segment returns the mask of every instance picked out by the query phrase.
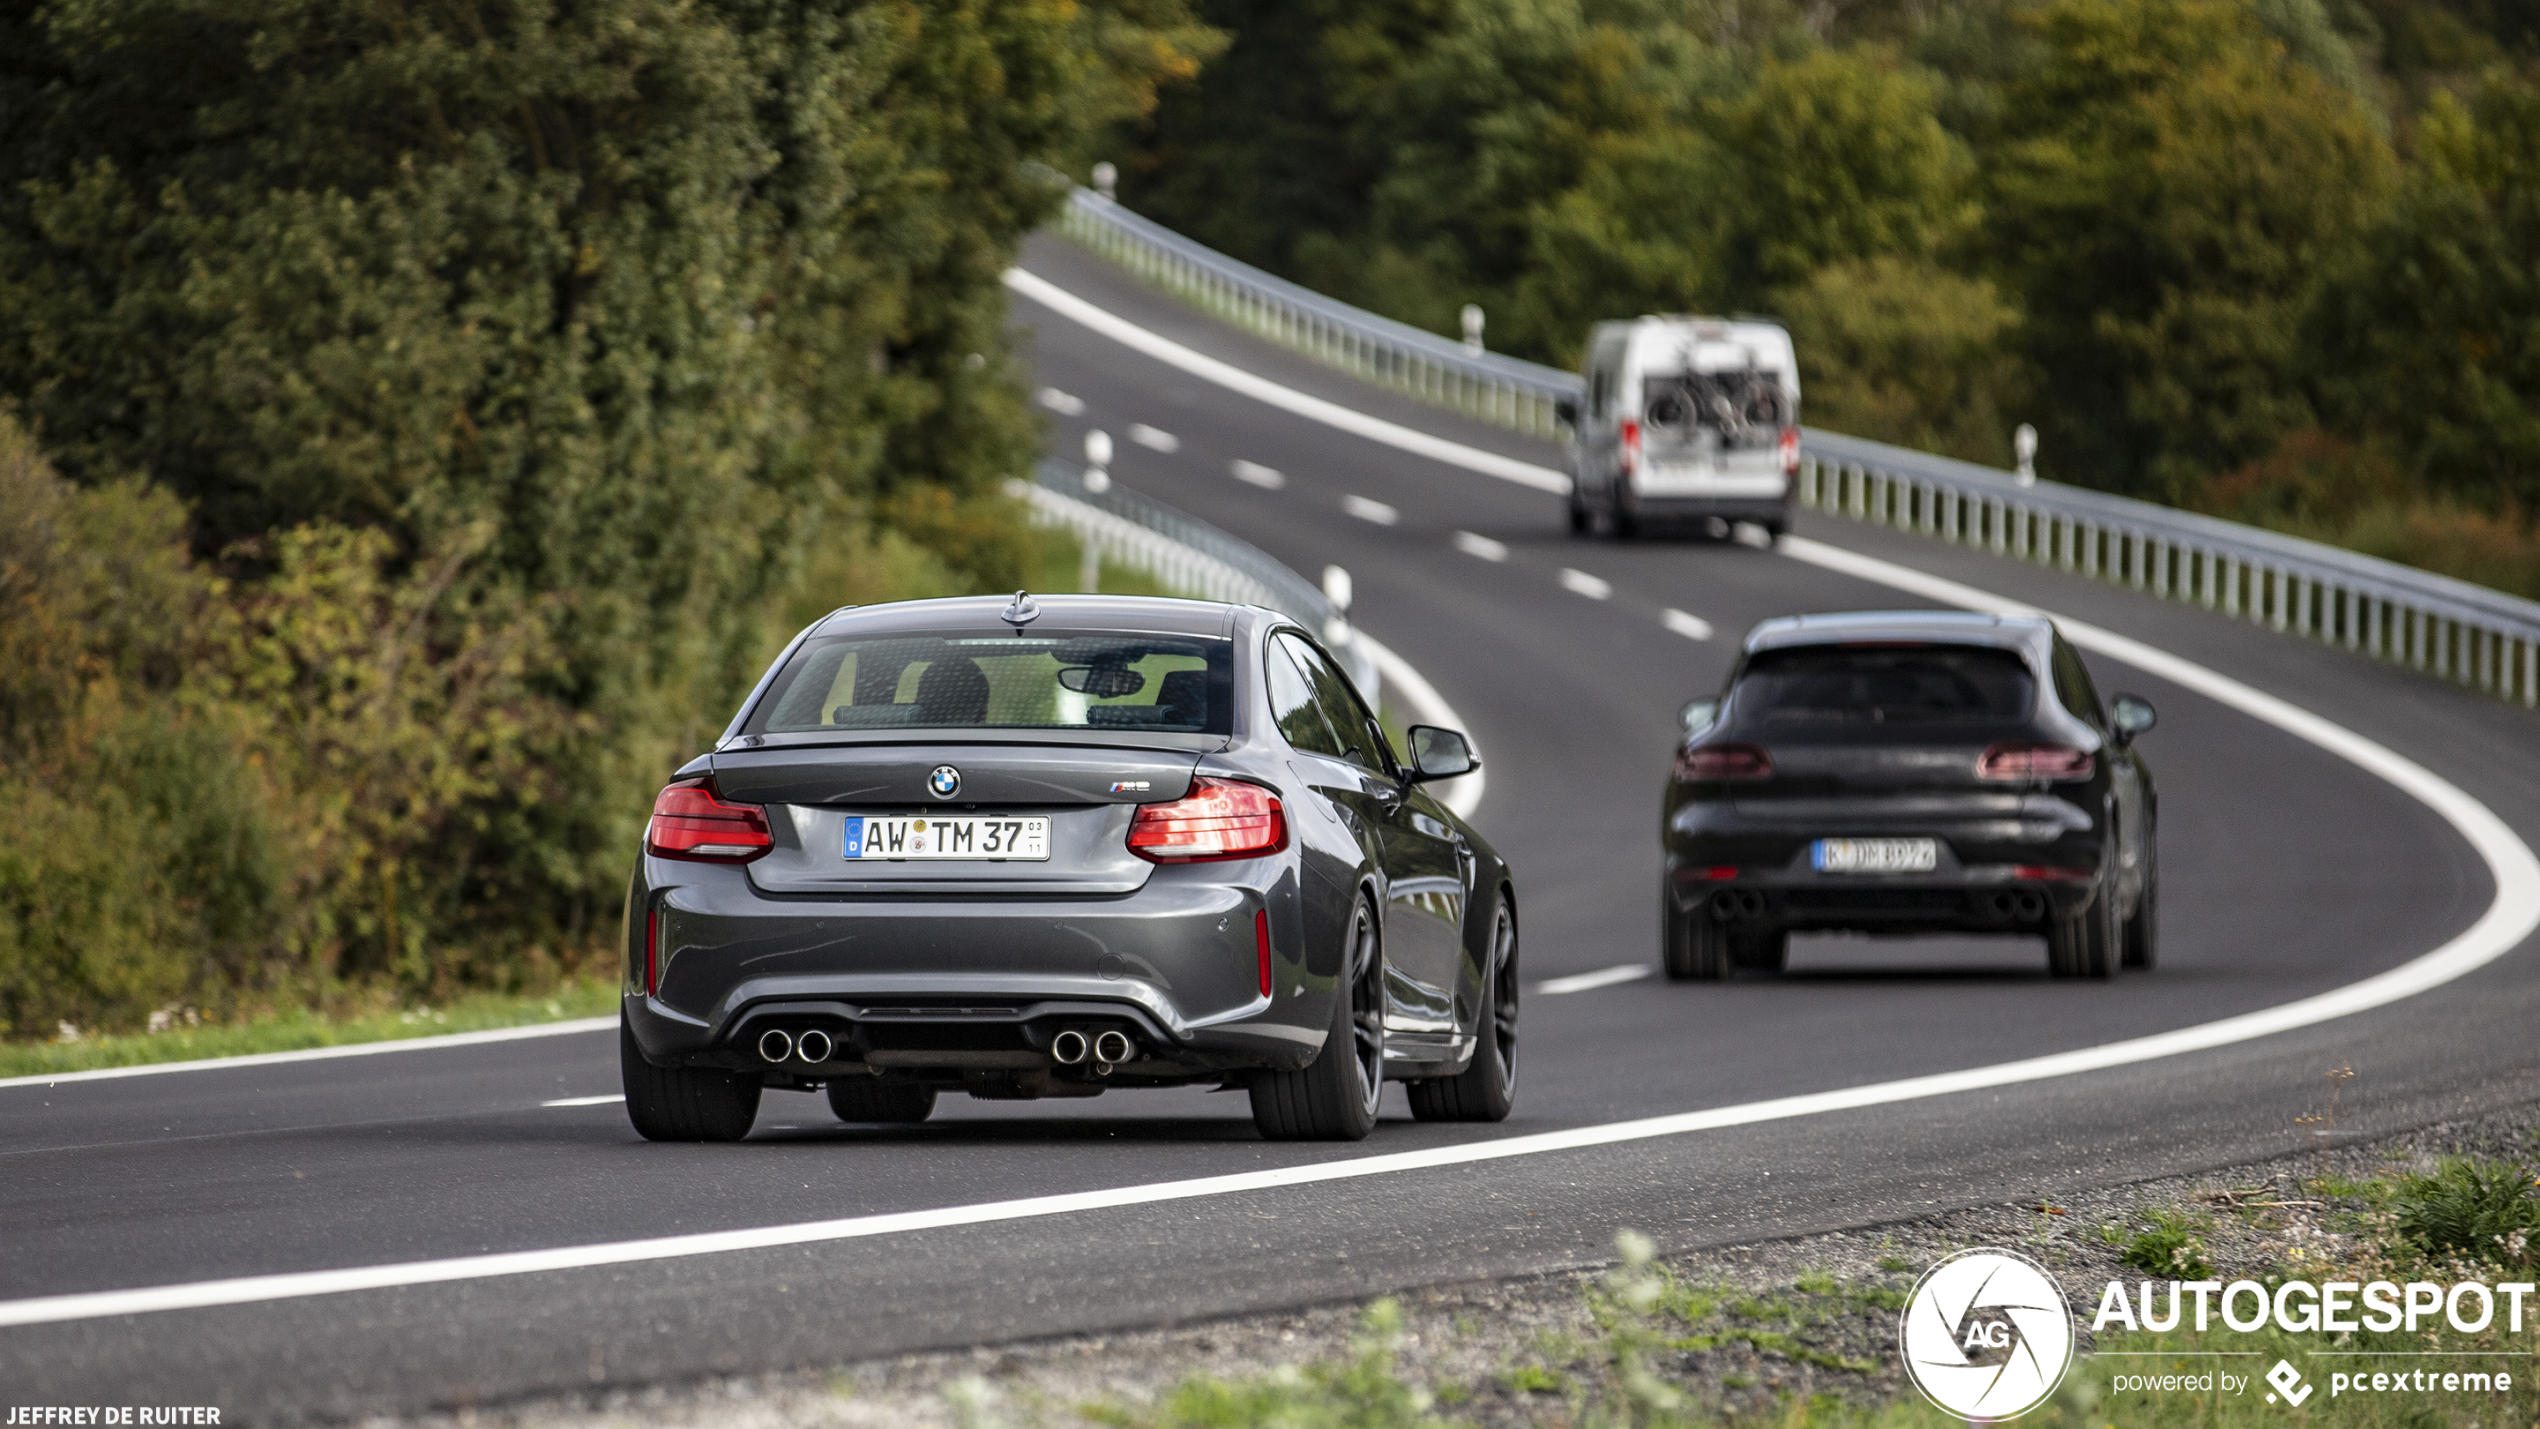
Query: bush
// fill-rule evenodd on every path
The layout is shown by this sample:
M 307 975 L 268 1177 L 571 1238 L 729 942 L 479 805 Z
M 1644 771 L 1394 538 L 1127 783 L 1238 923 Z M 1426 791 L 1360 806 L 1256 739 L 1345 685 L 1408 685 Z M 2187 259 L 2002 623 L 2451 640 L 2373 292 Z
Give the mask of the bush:
M 2396 1229 L 2401 1237 L 2428 1256 L 2449 1256 L 2488 1262 L 2512 1273 L 2540 1268 L 2540 1178 L 2531 1167 L 2455 1156 L 2444 1160 L 2433 1174 L 2403 1177 L 2392 1198 Z

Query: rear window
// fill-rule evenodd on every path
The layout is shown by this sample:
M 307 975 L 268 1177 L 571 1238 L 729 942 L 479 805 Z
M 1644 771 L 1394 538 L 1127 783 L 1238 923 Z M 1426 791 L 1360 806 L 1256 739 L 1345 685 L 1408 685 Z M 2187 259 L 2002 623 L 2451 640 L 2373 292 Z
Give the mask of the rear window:
M 1730 698 L 1739 721 L 1781 724 L 2016 722 L 2027 718 L 2034 708 L 2035 682 L 2026 664 L 2015 652 L 1981 647 L 1938 645 L 1837 645 L 1762 651 L 1750 659 Z
M 1111 728 L 1222 735 L 1231 732 L 1232 643 L 1225 639 L 1124 633 L 1051 631 L 1020 635 L 903 635 L 813 640 L 797 651 L 743 731 L 749 735 L 905 728 Z

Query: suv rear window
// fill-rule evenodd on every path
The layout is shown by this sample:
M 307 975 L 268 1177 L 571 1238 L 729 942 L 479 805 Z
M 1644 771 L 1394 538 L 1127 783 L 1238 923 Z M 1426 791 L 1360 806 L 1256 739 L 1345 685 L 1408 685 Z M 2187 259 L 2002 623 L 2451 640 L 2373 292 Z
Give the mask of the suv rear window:
M 796 653 L 743 730 L 750 735 L 903 728 L 1116 728 L 1166 732 L 1228 734 L 1232 726 L 1232 642 L 1218 638 L 1126 633 L 1048 631 L 1022 635 L 903 635 L 813 640 Z
M 1991 647 L 1936 645 L 1830 645 L 1763 651 L 1750 659 L 1732 691 L 1732 707 L 1738 720 L 1776 724 L 2017 722 L 2031 716 L 2036 682 L 2019 654 Z

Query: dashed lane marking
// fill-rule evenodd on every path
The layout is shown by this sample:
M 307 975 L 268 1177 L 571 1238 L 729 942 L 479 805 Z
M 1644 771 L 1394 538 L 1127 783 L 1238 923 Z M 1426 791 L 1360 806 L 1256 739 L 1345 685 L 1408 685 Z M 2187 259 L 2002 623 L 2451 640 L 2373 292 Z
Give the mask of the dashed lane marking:
M 1662 622 L 1670 631 L 1694 640 L 1709 640 L 1714 635 L 1714 628 L 1708 622 L 1687 612 L 1673 608 L 1668 608 L 1663 611 Z
M 1355 495 L 1348 495 L 1343 498 L 1342 507 L 1347 514 L 1380 526 L 1392 526 L 1397 524 L 1400 518 L 1400 512 L 1392 505 Z
M 1545 980 L 1536 986 L 1535 991 L 1541 995 L 1561 995 L 1583 992 L 1640 980 L 1650 976 L 1654 970 L 1649 964 L 1630 964 Z
M 1454 537 L 1454 544 L 1459 551 L 1487 561 L 1504 562 L 1509 554 L 1507 545 L 1496 540 L 1466 531 L 1457 531 Z
M 1043 407 L 1066 416 L 1081 416 L 1087 406 L 1082 399 L 1053 387 L 1042 387 L 1036 395 L 1036 399 Z
M 1562 568 L 1559 577 L 1560 584 L 1566 589 L 1590 599 L 1602 601 L 1608 599 L 1613 592 L 1610 582 L 1573 568 Z
M 1266 490 L 1280 490 L 1286 483 L 1286 478 L 1280 470 L 1245 460 L 1238 459 L 1231 463 L 1230 472 L 1236 479 Z
M 626 1099 L 623 1093 L 561 1098 L 541 1102 L 543 1108 L 563 1108 L 582 1107 L 621 1103 Z
M 1162 453 L 1170 454 L 1179 451 L 1181 444 L 1180 439 L 1172 433 L 1141 423 L 1132 423 L 1127 429 L 1127 434 L 1134 443 Z

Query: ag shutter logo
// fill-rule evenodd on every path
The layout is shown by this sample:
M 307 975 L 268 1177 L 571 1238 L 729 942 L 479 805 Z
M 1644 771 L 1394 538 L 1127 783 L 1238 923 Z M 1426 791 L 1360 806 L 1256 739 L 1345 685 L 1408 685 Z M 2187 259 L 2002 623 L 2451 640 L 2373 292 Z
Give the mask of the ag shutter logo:
M 1987 1247 L 1958 1252 L 1932 1266 L 1915 1286 L 1901 1317 L 1900 1338 L 1907 1374 L 1919 1391 L 1941 1409 L 1964 1419 L 2010 1419 L 2034 1409 L 2054 1391 L 2070 1367 L 2075 1346 L 2070 1308 L 2059 1286 L 2040 1264 L 2016 1253 Z
M 951 799 L 959 792 L 961 781 L 960 770 L 947 764 L 935 767 L 930 773 L 927 783 L 930 794 L 939 799 Z

